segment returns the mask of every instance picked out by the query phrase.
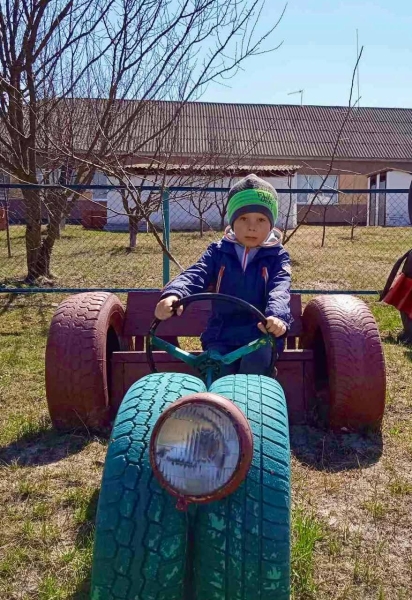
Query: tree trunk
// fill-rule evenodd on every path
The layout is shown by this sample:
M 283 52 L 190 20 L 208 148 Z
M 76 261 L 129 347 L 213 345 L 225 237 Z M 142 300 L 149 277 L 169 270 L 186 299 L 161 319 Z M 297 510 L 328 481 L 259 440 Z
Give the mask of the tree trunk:
M 129 245 L 130 249 L 132 249 L 136 248 L 137 244 L 137 239 L 138 227 L 139 219 L 135 216 L 129 216 Z
M 26 218 L 27 222 L 26 231 L 27 282 L 32 283 L 41 278 L 51 278 L 50 265 L 51 254 L 56 240 L 59 236 L 61 219 L 64 212 L 66 198 L 64 194 L 51 192 L 47 199 L 48 203 L 49 217 L 46 236 L 42 239 L 41 234 L 41 196 L 37 190 L 24 190 L 24 195 L 26 210 Z
M 39 258 L 42 241 L 41 238 L 41 202 L 39 192 L 33 189 L 27 189 L 22 192 L 25 201 L 26 223 L 26 230 L 25 234 L 26 248 L 27 272 L 27 280 L 30 282 L 35 280 L 39 275 Z
M 200 237 L 203 237 L 204 233 L 204 225 L 202 215 L 200 218 Z
M 325 244 L 326 230 L 326 220 L 327 206 L 329 205 L 324 205 L 323 221 L 323 225 L 322 238 L 321 247 L 323 248 Z
M 354 240 L 354 235 L 355 229 L 358 223 L 356 218 L 354 217 L 352 217 L 351 230 L 351 238 L 350 238 L 353 243 Z
M 220 227 L 221 231 L 224 231 L 225 227 L 225 214 L 220 213 L 221 218 L 221 222 Z

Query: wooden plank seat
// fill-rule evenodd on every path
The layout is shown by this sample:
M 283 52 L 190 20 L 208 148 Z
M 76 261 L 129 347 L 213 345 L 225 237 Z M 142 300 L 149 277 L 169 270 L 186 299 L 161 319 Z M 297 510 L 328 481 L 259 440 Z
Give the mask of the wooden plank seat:
M 153 317 L 155 308 L 160 296 L 160 292 L 139 292 L 130 292 L 127 301 L 124 334 L 135 338 L 135 351 L 114 352 L 112 359 L 112 401 L 115 407 L 119 405 L 128 388 L 137 380 L 150 373 L 144 348 L 144 337 L 148 333 Z M 311 350 L 297 350 L 297 342 L 302 330 L 302 311 L 300 295 L 291 295 L 291 311 L 294 318 L 294 322 L 288 335 L 286 349 L 277 363 L 278 374 L 277 378 L 285 390 L 288 406 L 290 422 L 295 423 L 304 423 L 310 398 L 313 394 L 313 359 Z M 199 337 L 205 329 L 210 312 L 211 303 L 207 301 L 191 304 L 180 318 L 172 318 L 160 324 L 157 331 L 159 336 L 175 343 L 181 338 Z M 154 356 L 159 372 L 194 373 L 189 366 L 164 352 L 155 352 Z

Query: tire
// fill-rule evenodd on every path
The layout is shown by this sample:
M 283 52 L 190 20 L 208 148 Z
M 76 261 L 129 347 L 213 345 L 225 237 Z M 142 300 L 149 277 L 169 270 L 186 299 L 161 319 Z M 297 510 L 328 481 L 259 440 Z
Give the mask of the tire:
M 48 336 L 45 360 L 46 393 L 49 411 L 54 427 L 63 430 L 81 427 L 96 430 L 101 430 L 109 426 L 114 416 L 110 404 L 111 371 L 110 366 L 111 355 L 114 351 L 132 349 L 132 338 L 123 338 L 124 309 L 119 299 L 113 294 L 101 292 L 74 294 L 60 304 L 53 317 Z
M 112 433 L 105 464 L 97 513 L 91 592 L 91 600 L 182 600 L 186 559 L 186 513 L 176 510 L 176 499 L 161 488 L 152 472 L 149 460 L 149 443 L 154 424 L 166 406 L 184 395 L 205 391 L 204 383 L 194 377 L 181 374 L 152 374 L 141 379 L 129 389 L 120 407 Z
M 336 295 L 318 297 L 308 303 L 303 313 L 303 333 L 301 339 L 301 347 L 314 350 L 315 376 L 315 384 L 319 397 L 323 400 L 324 417 L 331 428 L 335 430 L 348 429 L 352 431 L 379 430 L 384 413 L 386 385 L 384 357 L 378 329 L 372 313 L 363 301 L 352 296 Z
M 231 399 L 246 415 L 252 428 L 254 439 L 254 452 L 252 464 L 246 479 L 236 492 L 222 501 L 198 507 L 193 530 L 195 539 L 194 566 L 194 599 L 201 600 L 276 598 L 276 600 L 287 600 L 290 596 L 290 455 L 287 408 L 284 393 L 278 382 L 266 377 L 237 375 L 224 377 L 213 384 L 209 391 Z

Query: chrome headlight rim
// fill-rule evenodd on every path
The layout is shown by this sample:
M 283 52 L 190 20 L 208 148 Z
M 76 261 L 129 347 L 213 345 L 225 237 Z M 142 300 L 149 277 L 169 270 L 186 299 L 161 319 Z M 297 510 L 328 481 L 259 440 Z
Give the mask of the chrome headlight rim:
M 178 498 L 180 506 L 185 506 L 192 503 L 201 504 L 219 500 L 233 493 L 241 484 L 247 476 L 253 457 L 253 436 L 249 422 L 244 414 L 231 400 L 213 393 L 205 392 L 185 396 L 172 403 L 159 417 L 152 431 L 150 442 L 149 456 L 152 469 L 161 486 L 171 495 Z M 177 411 L 188 404 L 206 405 L 219 411 L 230 420 L 237 434 L 239 446 L 239 458 L 235 469 L 230 479 L 223 485 L 212 492 L 200 495 L 185 494 L 171 485 L 165 478 L 158 467 L 156 459 L 156 446 L 158 436 L 165 422 Z

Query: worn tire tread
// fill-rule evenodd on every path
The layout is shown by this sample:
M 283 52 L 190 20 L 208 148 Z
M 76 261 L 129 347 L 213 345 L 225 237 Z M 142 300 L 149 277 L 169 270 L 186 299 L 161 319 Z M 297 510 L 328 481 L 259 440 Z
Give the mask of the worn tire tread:
M 321 333 L 326 353 L 329 388 L 329 425 L 334 429 L 348 428 L 352 430 L 379 429 L 384 413 L 386 386 L 384 355 L 376 321 L 367 305 L 359 299 L 353 296 L 324 295 L 315 298 L 308 303 L 303 313 L 303 333 L 300 344 L 304 348 L 314 349 L 316 336 Z
M 284 434 L 289 430 L 285 396 L 278 382 L 265 377 L 237 375 L 223 378 L 213 384 L 210 391 L 231 399 L 244 413 L 250 422 L 254 439 L 254 451 L 252 464 L 246 479 L 236 492 L 222 501 L 198 508 L 196 521 L 195 578 L 195 600 L 251 600 L 263 600 L 274 597 L 278 600 L 288 600 L 290 592 L 290 477 L 289 436 Z M 264 450 L 265 445 L 275 444 L 281 455 L 279 461 Z M 264 408 L 265 404 L 276 411 L 276 419 L 265 415 Z M 276 465 L 278 473 L 272 468 Z
M 186 374 L 151 374 L 141 379 L 129 389 L 120 407 L 111 436 L 105 464 L 97 513 L 92 578 L 91 600 L 182 600 L 186 553 L 186 515 L 176 510 L 176 500 L 161 488 L 153 474 L 149 460 L 149 447 L 151 432 L 159 416 L 168 405 L 184 395 L 205 391 L 205 385 L 198 379 Z
M 70 296 L 59 305 L 53 317 L 49 331 L 46 349 L 45 371 L 47 400 L 50 414 L 53 424 L 57 429 L 69 429 L 79 427 L 94 429 L 102 429 L 109 426 L 112 416 L 110 408 L 110 392 L 107 381 L 106 348 L 107 335 L 109 327 L 113 327 L 117 334 L 120 349 L 126 350 L 132 348 L 132 339 L 123 337 L 122 333 L 124 318 L 124 309 L 119 299 L 113 294 L 106 292 L 87 292 Z

